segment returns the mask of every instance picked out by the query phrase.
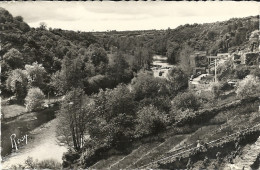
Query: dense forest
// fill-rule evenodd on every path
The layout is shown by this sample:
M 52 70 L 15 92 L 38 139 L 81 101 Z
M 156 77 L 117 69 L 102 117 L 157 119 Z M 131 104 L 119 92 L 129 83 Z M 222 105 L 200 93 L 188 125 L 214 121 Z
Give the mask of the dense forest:
M 147 136 L 157 134 L 184 117 L 192 115 L 202 107 L 212 106 L 216 99 L 215 93 L 210 97 L 200 97 L 188 90 L 188 79 L 190 75 L 189 62 L 189 56 L 195 51 L 206 51 L 210 56 L 218 53 L 231 52 L 248 47 L 248 39 L 252 31 L 257 30 L 259 26 L 259 16 L 249 17 L 240 19 L 236 18 L 223 22 L 204 24 L 183 25 L 174 29 L 120 32 L 115 31 L 94 33 L 47 28 L 46 23 L 41 23 L 38 28 L 32 28 L 25 22 L 21 16 L 14 17 L 6 10 L 0 7 L 1 67 L 2 71 L 1 78 L 1 95 L 6 98 L 14 95 L 18 103 L 25 104 L 28 111 L 32 111 L 41 106 L 31 98 L 36 96 L 37 100 L 44 99 L 46 95 L 55 96 L 64 96 L 58 115 L 60 123 L 58 130 L 66 143 L 71 149 L 64 157 L 63 167 L 69 167 L 73 164 L 85 168 L 92 165 L 104 157 L 108 156 L 109 149 L 113 148 L 122 152 L 132 142 Z M 149 70 L 155 54 L 167 56 L 169 62 L 177 65 L 169 73 L 167 79 L 155 78 Z
M 51 83 L 51 79 L 62 79 L 62 74 L 67 74 L 66 70 L 71 70 L 72 65 L 69 66 L 65 63 L 75 63 L 73 69 L 78 69 L 85 73 L 77 74 L 82 80 L 84 79 L 82 86 L 87 94 L 91 94 L 99 89 L 112 88 L 121 82 L 125 83 L 129 82 L 140 69 L 149 69 L 152 59 L 152 54 L 166 55 L 169 62 L 174 64 L 181 63 L 184 65 L 189 65 L 189 59 L 187 56 L 196 50 L 199 51 L 207 51 L 208 54 L 215 55 L 219 52 L 235 51 L 238 47 L 241 48 L 247 41 L 251 32 L 258 29 L 258 17 L 250 17 L 239 19 L 232 19 L 228 21 L 209 24 L 197 24 L 180 26 L 175 29 L 125 32 L 120 32 L 114 31 L 93 33 L 69 31 L 58 29 L 47 28 L 46 23 L 41 23 L 38 28 L 30 28 L 28 24 L 24 22 L 21 16 L 14 17 L 2 7 L 0 11 L 1 20 L 0 24 L 1 34 L 1 48 L 0 55 L 3 56 L 2 65 L 2 74 L 1 78 L 2 84 L 2 94 L 8 94 L 7 88 L 5 83 L 11 71 L 17 69 L 24 69 L 26 65 L 31 65 L 36 62 L 44 67 L 46 74 L 44 74 L 44 92 L 50 91 L 63 94 L 67 91 L 66 87 L 57 88 L 59 81 Z M 76 76 L 72 75 L 67 75 L 68 79 Z M 68 74 L 74 74 L 69 71 Z M 191 74 L 188 70 L 187 74 Z

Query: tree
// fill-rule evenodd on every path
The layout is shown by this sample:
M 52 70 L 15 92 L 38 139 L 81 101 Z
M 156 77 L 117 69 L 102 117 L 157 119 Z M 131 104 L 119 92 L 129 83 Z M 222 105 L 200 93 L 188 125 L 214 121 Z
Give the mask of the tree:
M 91 77 L 96 75 L 95 68 L 95 66 L 90 62 L 86 62 L 85 65 L 84 69 L 85 77 Z
M 113 89 L 108 89 L 105 91 L 101 90 L 98 94 L 93 95 L 94 103 L 94 108 L 95 112 L 93 113 L 93 117 L 90 121 L 90 125 L 88 127 L 88 131 L 92 139 L 95 139 L 95 143 L 99 146 L 105 147 L 109 147 L 114 146 L 120 148 L 132 137 L 134 129 L 134 123 L 136 103 L 134 102 L 132 94 L 126 85 L 119 85 Z
M 57 71 L 57 72 L 51 75 L 50 86 L 54 88 L 55 89 L 55 93 L 58 93 L 56 94 L 61 95 L 65 93 L 66 92 L 65 90 L 65 86 L 63 76 L 61 71 Z
M 23 22 L 23 17 L 21 16 L 17 16 L 15 17 L 14 18 L 14 19 L 20 22 Z
M 167 77 L 171 83 L 172 85 L 173 90 L 177 92 L 181 90 L 187 89 L 188 85 L 188 76 L 184 73 L 180 67 L 173 67 L 173 68 L 169 70 Z
M 17 49 L 13 48 L 11 48 L 3 57 L 4 62 L 5 62 L 12 68 L 10 69 L 22 68 L 23 64 L 23 59 L 22 55 Z
M 104 75 L 99 75 L 101 74 L 94 76 L 87 79 L 87 83 L 84 84 L 84 90 L 85 90 L 87 94 L 98 93 L 100 89 L 106 90 L 104 89 L 110 87 L 110 81 L 108 77 Z
M 207 34 L 208 39 L 213 41 L 215 37 L 217 34 L 215 31 L 209 31 Z
M 72 90 L 67 93 L 64 100 L 62 101 L 61 108 L 59 112 L 60 117 L 59 118 L 59 134 L 65 137 L 65 139 L 68 145 L 73 147 L 76 151 L 79 151 L 83 146 L 86 135 L 86 127 L 88 123 L 88 119 L 92 114 L 91 103 L 90 99 L 85 97 L 85 94 L 83 90 L 79 88 L 72 88 Z
M 108 121 L 114 117 L 121 113 L 124 113 L 128 115 L 133 115 L 136 105 L 135 107 L 134 97 L 126 85 L 121 84 L 112 90 L 113 89 L 108 89 L 105 91 L 100 91 L 95 97 L 95 103 L 97 107 L 98 105 L 97 113 L 98 113 L 107 121 Z
M 187 45 L 184 45 L 184 46 L 181 51 L 180 54 L 180 67 L 186 75 L 188 75 L 192 74 L 192 69 L 190 63 L 190 55 L 193 53 L 194 49 Z
M 102 62 L 106 64 L 108 63 L 108 58 L 106 52 L 103 48 L 96 44 L 93 45 L 92 43 L 88 48 L 87 51 L 87 55 L 89 59 L 94 65 L 95 66 L 99 65 Z
M 44 22 L 40 22 L 40 24 L 39 28 L 43 30 L 46 30 L 47 26 L 48 25 Z
M 198 97 L 194 94 L 191 92 L 184 92 L 179 94 L 173 99 L 172 103 L 173 109 L 178 110 L 184 111 L 188 109 L 188 110 L 197 111 L 201 105 L 201 104 Z
M 22 102 L 26 95 L 27 89 L 26 91 L 27 85 L 27 79 L 26 72 L 24 70 L 18 69 L 14 69 L 10 74 L 6 82 L 6 86 L 8 90 L 12 91 L 15 95 L 18 101 Z
M 28 93 L 25 99 L 25 104 L 27 111 L 34 111 L 42 108 L 44 102 L 45 96 L 41 90 L 37 87 L 35 88 L 30 88 L 28 91 Z
M 143 47 L 139 47 L 135 49 L 134 54 L 134 64 L 137 68 L 137 70 L 142 69 L 140 68 L 148 69 L 150 66 L 152 62 L 152 55 L 151 51 L 147 48 Z
M 236 92 L 238 97 L 242 98 L 247 97 L 251 95 L 257 94 L 260 93 L 260 82 L 259 78 L 253 75 L 249 75 L 247 76 L 242 80 L 238 83 L 238 86 Z
M 150 135 L 148 134 L 156 133 L 160 131 L 165 128 L 167 121 L 167 117 L 165 113 L 164 112 L 160 112 L 157 108 L 152 105 L 141 108 L 137 113 L 136 125 L 135 136 L 137 137 L 141 137 L 145 135 Z
M 155 78 L 151 72 L 139 72 L 136 77 L 132 80 L 131 85 L 133 95 L 134 93 L 135 99 L 135 100 L 139 101 L 145 98 L 150 98 L 157 97 L 161 95 L 169 95 L 170 93 L 170 88 L 171 88 L 169 83 L 167 80 L 163 80 L 160 78 Z
M 113 84 L 116 85 L 119 83 L 125 82 L 123 83 L 128 83 L 132 78 L 133 77 L 132 72 L 129 68 L 129 65 L 126 60 L 124 55 L 120 53 L 116 53 L 118 54 L 113 55 L 113 62 L 112 60 L 109 66 L 108 73 L 110 77 L 114 82 Z
M 52 75 L 51 81 L 51 85 L 56 88 L 59 93 L 61 94 L 65 94 L 71 90 L 73 88 L 82 88 L 83 86 L 83 82 L 84 78 L 86 78 L 85 68 L 85 64 L 82 60 L 82 58 L 75 56 L 74 52 L 68 52 L 66 56 L 64 58 L 62 62 L 62 66 L 61 70 Z
M 45 85 L 43 83 L 44 81 L 44 77 L 46 73 L 45 68 L 41 65 L 43 64 L 37 64 L 39 63 L 35 62 L 31 65 L 25 65 L 26 72 L 27 76 L 28 82 L 29 87 L 37 87 L 41 88 Z
M 180 47 L 178 43 L 174 42 L 170 42 L 169 44 L 168 42 L 166 56 L 167 56 L 167 60 L 169 63 L 176 64 L 178 62 L 179 58 L 179 51 Z

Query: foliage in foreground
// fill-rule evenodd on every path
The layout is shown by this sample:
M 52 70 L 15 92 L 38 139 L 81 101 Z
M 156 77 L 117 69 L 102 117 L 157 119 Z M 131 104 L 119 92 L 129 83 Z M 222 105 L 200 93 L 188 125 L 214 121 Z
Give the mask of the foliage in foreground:
M 61 164 L 57 161 L 53 159 L 48 159 L 40 161 L 37 160 L 39 159 L 35 159 L 35 161 L 32 157 L 28 157 L 25 161 L 25 166 L 23 165 L 12 165 L 11 168 L 12 170 L 16 170 L 31 169 L 51 169 L 53 170 L 62 169 Z

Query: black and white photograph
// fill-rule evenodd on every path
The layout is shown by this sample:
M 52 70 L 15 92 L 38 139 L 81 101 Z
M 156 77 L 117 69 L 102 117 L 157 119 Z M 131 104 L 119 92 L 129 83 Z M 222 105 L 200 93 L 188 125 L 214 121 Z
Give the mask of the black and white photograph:
M 75 170 L 82 169 L 121 170 L 141 169 L 202 170 L 260 170 L 260 36 L 259 23 L 260 3 L 252 1 L 138 1 L 3 1 L 0 4 L 0 25 L 1 99 L 1 160 L 0 169 L 9 170 L 38 169 L 68 169 Z

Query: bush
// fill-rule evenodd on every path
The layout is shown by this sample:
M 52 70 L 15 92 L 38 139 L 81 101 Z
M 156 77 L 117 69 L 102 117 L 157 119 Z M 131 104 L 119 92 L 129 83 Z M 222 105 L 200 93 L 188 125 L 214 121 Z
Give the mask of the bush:
M 248 76 L 243 79 L 243 80 L 239 82 L 236 92 L 238 97 L 242 98 L 247 97 L 251 95 L 257 94 L 260 93 L 260 81 L 258 77 L 252 75 L 248 75 Z
M 44 102 L 45 95 L 43 93 L 39 88 L 32 88 L 30 89 L 29 89 L 28 93 L 25 99 L 25 104 L 27 111 L 33 111 L 39 109 L 41 109 Z
M 32 169 L 61 169 L 61 164 L 55 160 L 53 159 L 49 159 L 40 161 L 40 163 L 37 159 L 35 160 L 34 161 L 32 157 L 28 157 L 25 161 L 26 167 L 27 165 L 26 170 L 27 168 Z
M 201 104 L 198 97 L 194 94 L 191 92 L 184 92 L 179 94 L 173 99 L 172 104 L 173 109 L 172 107 L 172 109 L 184 111 L 188 109 L 190 110 L 197 111 L 201 105 Z
M 164 129 L 166 125 L 164 125 L 168 122 L 166 114 L 163 112 L 161 112 L 156 108 L 152 105 L 151 105 L 143 108 L 137 112 L 137 123 L 136 128 L 135 137 L 140 137 L 154 133 L 156 133 Z

